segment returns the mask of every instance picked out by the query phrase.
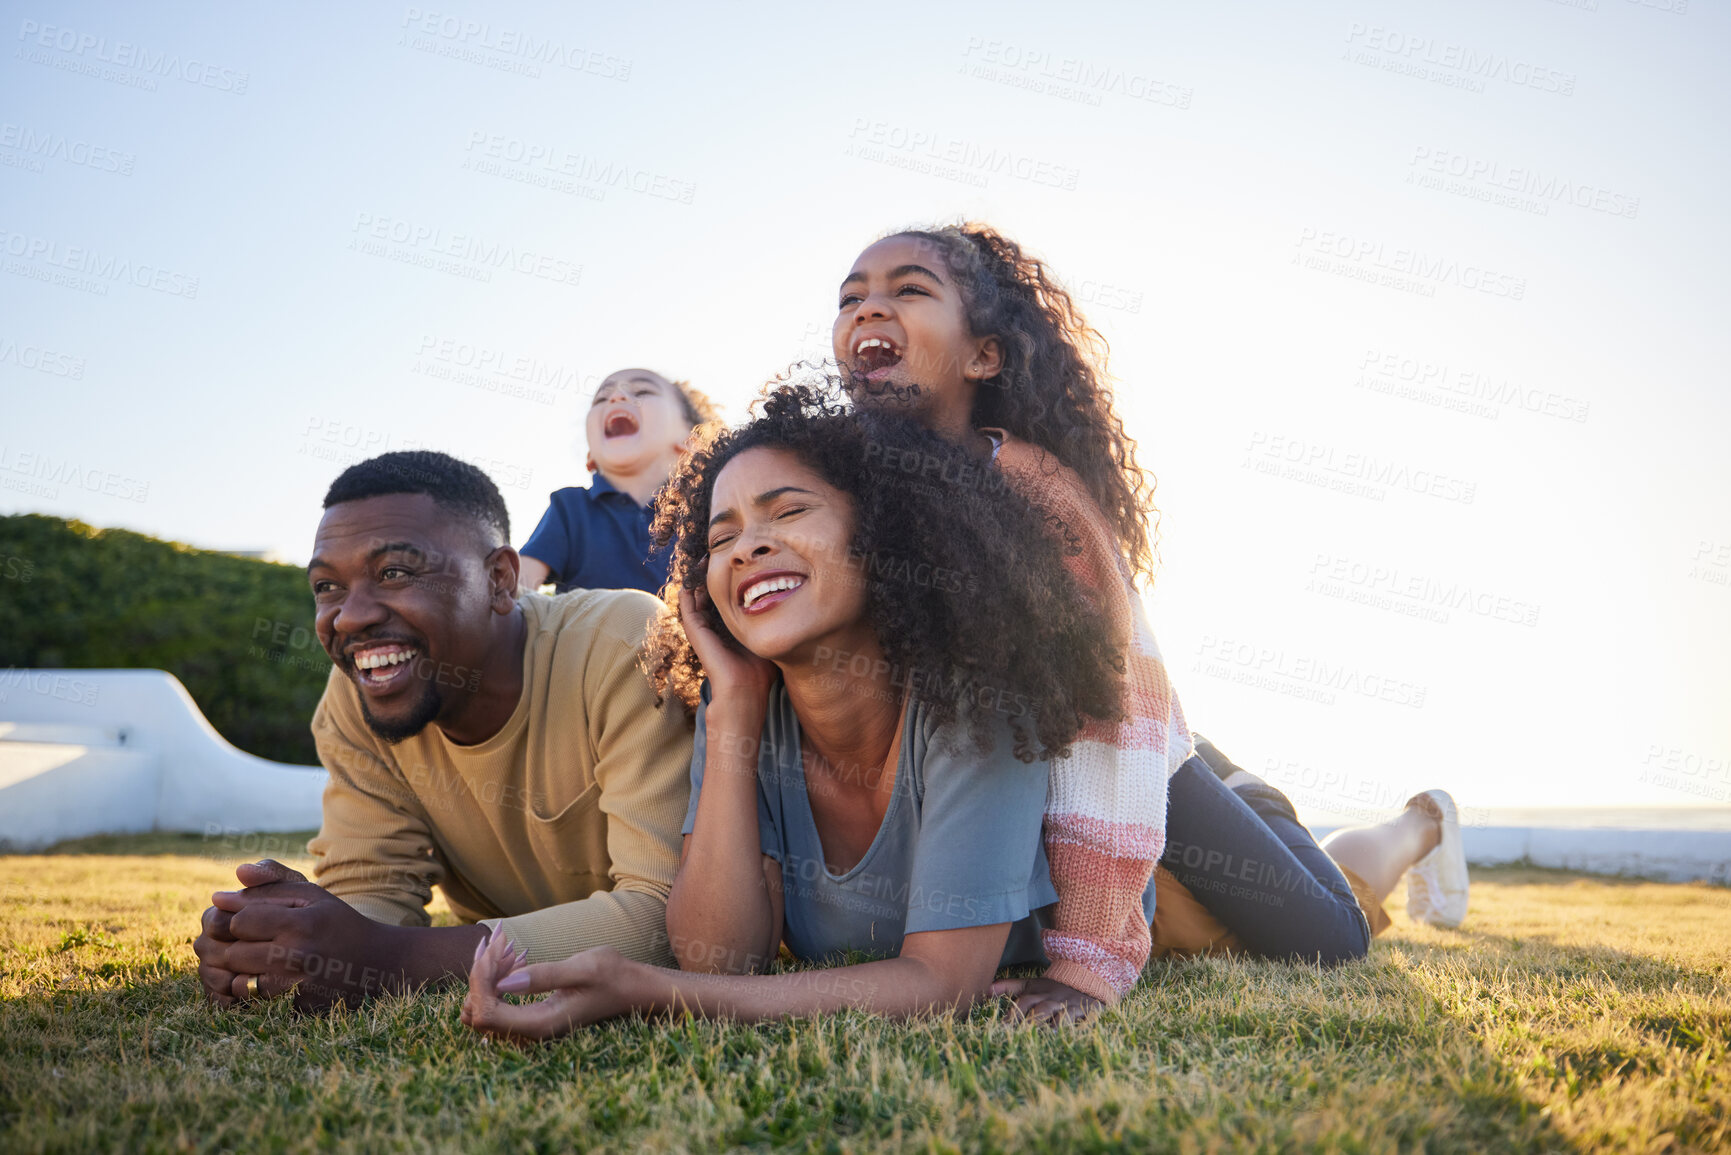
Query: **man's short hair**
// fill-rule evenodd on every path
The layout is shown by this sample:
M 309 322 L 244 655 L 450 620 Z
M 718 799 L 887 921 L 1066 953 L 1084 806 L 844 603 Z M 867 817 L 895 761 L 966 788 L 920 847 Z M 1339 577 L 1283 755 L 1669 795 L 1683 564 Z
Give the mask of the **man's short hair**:
M 323 507 L 378 496 L 401 494 L 427 494 L 440 506 L 471 519 L 499 544 L 510 543 L 509 517 L 503 497 L 491 478 L 480 468 L 441 452 L 422 450 L 388 452 L 350 466 L 335 479 L 324 498 Z

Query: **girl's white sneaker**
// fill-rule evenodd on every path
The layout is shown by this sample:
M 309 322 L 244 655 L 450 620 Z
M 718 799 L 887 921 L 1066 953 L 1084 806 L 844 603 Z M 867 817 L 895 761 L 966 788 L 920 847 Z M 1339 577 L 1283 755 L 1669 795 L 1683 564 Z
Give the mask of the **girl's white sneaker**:
M 1438 845 L 1410 868 L 1407 874 L 1407 913 L 1413 920 L 1446 927 L 1457 927 L 1467 914 L 1469 881 L 1457 808 L 1451 796 L 1445 791 L 1438 789 L 1423 792 L 1408 801 L 1407 806 L 1419 805 L 1440 815 L 1441 835 Z

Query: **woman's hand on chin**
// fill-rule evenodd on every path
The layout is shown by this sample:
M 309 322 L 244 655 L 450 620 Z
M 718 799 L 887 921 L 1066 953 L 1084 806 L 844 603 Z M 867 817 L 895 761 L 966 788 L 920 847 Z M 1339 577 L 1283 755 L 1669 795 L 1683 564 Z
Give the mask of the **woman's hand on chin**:
M 680 613 L 682 626 L 710 684 L 712 701 L 748 701 L 760 705 L 766 702 L 777 668 L 769 661 L 730 646 L 711 628 L 702 610 L 709 602 L 707 592 L 700 588 L 696 590 L 682 590 L 680 594 Z
M 518 948 L 496 929 L 477 952 L 469 976 L 469 991 L 461 1011 L 461 1022 L 486 1035 L 513 1041 L 550 1039 L 634 1009 L 623 993 L 623 980 L 633 964 L 613 947 L 599 947 L 556 962 L 526 965 Z M 503 1000 L 504 994 L 549 994 L 546 999 L 517 1005 Z

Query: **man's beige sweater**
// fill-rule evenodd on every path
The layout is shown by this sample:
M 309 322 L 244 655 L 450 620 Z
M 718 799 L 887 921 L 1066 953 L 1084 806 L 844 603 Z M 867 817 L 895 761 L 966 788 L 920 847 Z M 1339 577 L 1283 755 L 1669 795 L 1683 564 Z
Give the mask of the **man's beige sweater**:
M 537 961 L 557 959 L 605 943 L 638 960 L 673 966 L 665 929 L 665 902 L 678 863 L 681 825 L 687 808 L 692 735 L 676 702 L 660 709 L 635 656 L 657 601 L 641 591 L 580 591 L 553 598 L 527 593 L 520 600 L 527 626 L 522 691 L 516 710 L 496 735 L 474 746 L 455 745 L 434 725 L 394 746 L 374 736 L 362 718 L 358 689 L 335 669 L 311 724 L 321 759 L 329 772 L 320 834 L 309 843 L 318 883 L 376 921 L 425 926 L 432 886 L 441 886 L 453 911 L 464 921 L 495 921 Z

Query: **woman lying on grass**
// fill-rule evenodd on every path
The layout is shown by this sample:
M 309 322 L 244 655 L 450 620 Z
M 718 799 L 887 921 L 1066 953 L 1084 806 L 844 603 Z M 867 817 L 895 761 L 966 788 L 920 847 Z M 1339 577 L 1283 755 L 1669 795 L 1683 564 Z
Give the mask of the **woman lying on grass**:
M 675 544 L 669 588 L 679 600 L 650 636 L 648 665 L 659 689 L 698 709 L 692 796 L 681 863 L 668 904 L 668 929 L 682 972 L 636 964 L 603 947 L 560 962 L 518 968 L 508 942 L 494 941 L 474 965 L 463 1021 L 488 1032 L 543 1038 L 619 1014 L 675 1010 L 747 1020 L 856 1008 L 895 1017 L 969 1005 L 986 996 L 1000 966 L 1043 962 L 1035 912 L 1056 901 L 1040 838 L 1050 754 L 1068 749 L 1085 716 L 1111 717 L 1124 660 L 1072 578 L 1043 516 L 960 449 L 906 420 L 851 413 L 837 390 L 785 385 L 765 399 L 759 419 L 693 450 L 665 491 L 655 533 Z M 876 961 L 764 976 L 783 941 L 799 961 L 834 962 L 858 952 Z M 520 1006 L 500 1001 L 499 993 L 548 991 L 552 998 Z

